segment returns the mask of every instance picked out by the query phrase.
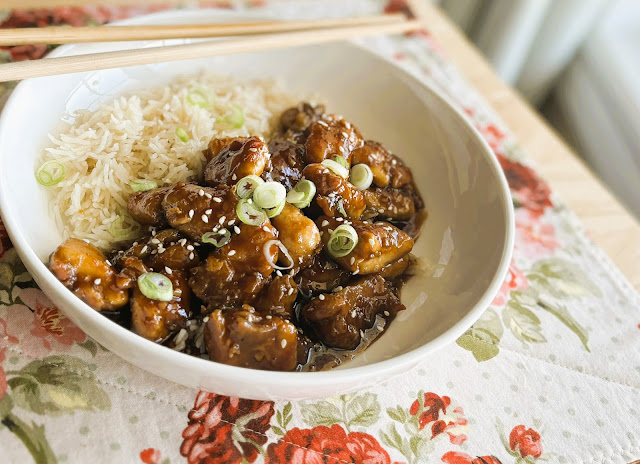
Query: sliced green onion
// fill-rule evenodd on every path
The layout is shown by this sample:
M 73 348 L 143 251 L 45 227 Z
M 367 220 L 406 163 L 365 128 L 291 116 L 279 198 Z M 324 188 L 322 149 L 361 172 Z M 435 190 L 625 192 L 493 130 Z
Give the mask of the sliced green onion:
M 181 141 L 186 143 L 187 142 L 191 139 L 190 138 L 187 132 L 181 127 L 178 127 L 175 132 L 177 136 Z
M 244 223 L 249 225 L 258 226 L 262 225 L 267 219 L 265 211 L 258 207 L 249 199 L 243 199 L 238 202 L 236 209 L 236 212 L 240 220 Z
M 316 193 L 316 187 L 314 183 L 306 179 L 301 179 L 293 189 L 289 191 L 286 197 L 286 201 L 301 209 L 308 207 Z
M 208 232 L 202 235 L 201 242 L 211 244 L 218 248 L 219 248 L 227 244 L 231 239 L 231 234 L 229 230 L 225 229 L 222 229 L 217 232 Z
M 56 184 L 63 180 L 65 176 L 65 169 L 63 164 L 55 160 L 51 160 L 43 164 L 38 170 L 36 174 L 37 181 L 44 186 L 51 186 Z
M 110 234 L 118 241 L 122 240 L 126 240 L 136 237 L 139 227 L 137 223 L 128 215 L 122 214 L 117 217 L 111 224 L 109 230 Z
M 219 125 L 226 129 L 239 129 L 244 125 L 245 121 L 245 116 L 243 110 L 237 105 L 231 103 L 231 113 L 217 121 Z
M 343 224 L 339 226 L 332 232 L 327 245 L 328 250 L 331 255 L 337 258 L 346 256 L 354 249 L 358 242 L 358 236 L 354 228 L 349 225 Z
M 359 190 L 365 190 L 370 187 L 373 181 L 373 175 L 371 170 L 369 166 L 365 164 L 357 164 L 351 168 L 349 181 Z
M 151 180 L 141 179 L 136 179 L 129 184 L 133 192 L 142 192 L 154 189 L 158 187 L 157 182 Z
M 338 211 L 345 217 L 347 217 L 347 214 L 344 207 L 344 202 L 342 198 L 338 201 L 337 207 Z
M 270 181 L 258 185 L 253 192 L 253 200 L 258 207 L 266 209 L 274 208 L 280 205 L 285 200 L 287 192 L 284 186 L 277 182 Z
M 139 276 L 137 280 L 138 287 L 144 296 L 150 299 L 167 302 L 173 300 L 173 288 L 172 281 L 165 275 L 153 272 L 149 272 Z
M 346 159 L 343 157 L 339 155 L 336 155 L 331 158 L 331 159 L 344 167 L 344 168 L 349 169 L 349 165 Z
M 211 109 L 213 106 L 215 100 L 214 96 L 211 92 L 204 88 L 199 86 L 191 89 L 187 96 L 187 101 L 192 105 L 207 109 Z
M 260 185 L 264 183 L 264 180 L 259 177 L 255 175 L 248 175 L 239 180 L 237 184 L 236 193 L 238 197 L 243 199 L 251 197 L 255 189 Z
M 328 159 L 324 159 L 321 164 L 323 165 L 335 174 L 345 179 L 349 177 L 349 169 L 338 162 Z
M 283 199 L 280 204 L 273 208 L 269 208 L 264 210 L 268 218 L 272 218 L 279 215 L 282 211 L 285 205 L 286 201 L 287 200 Z

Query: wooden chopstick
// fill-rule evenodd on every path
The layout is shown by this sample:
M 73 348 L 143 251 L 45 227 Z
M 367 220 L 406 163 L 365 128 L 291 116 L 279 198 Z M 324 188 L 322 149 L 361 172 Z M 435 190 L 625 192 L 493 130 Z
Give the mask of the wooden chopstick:
M 57 27 L 0 29 L 0 46 L 47 44 L 64 44 L 82 42 L 127 41 L 140 40 L 156 40 L 182 38 L 201 38 L 252 35 L 349 26 L 368 24 L 386 24 L 396 22 L 406 18 L 401 14 L 394 14 L 332 19 L 267 22 L 182 25 L 117 26 L 73 27 L 67 26 Z
M 284 48 L 324 43 L 374 35 L 402 33 L 422 28 L 421 24 L 414 20 L 404 20 L 384 24 L 352 26 L 274 34 L 267 34 L 256 37 L 224 40 L 206 41 L 190 44 L 157 47 L 142 49 L 116 51 L 10 63 L 0 65 L 0 82 L 46 76 L 149 64 L 161 62 L 173 61 Z

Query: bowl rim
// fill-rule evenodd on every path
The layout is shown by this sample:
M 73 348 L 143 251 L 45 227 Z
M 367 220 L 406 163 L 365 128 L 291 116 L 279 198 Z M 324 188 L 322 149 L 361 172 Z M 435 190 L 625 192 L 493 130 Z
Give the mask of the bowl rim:
M 162 358 L 172 365 L 198 373 L 215 374 L 232 382 L 244 382 L 255 376 L 262 384 L 275 385 L 285 383 L 295 384 L 301 388 L 319 386 L 317 384 L 359 382 L 364 387 L 371 384 L 374 377 L 379 378 L 388 372 L 393 375 L 403 372 L 436 351 L 453 342 L 471 327 L 489 306 L 506 277 L 512 255 L 515 232 L 514 216 L 509 186 L 496 156 L 486 141 L 464 113 L 457 107 L 450 97 L 429 82 L 423 81 L 413 72 L 398 65 L 392 61 L 352 41 L 347 41 L 343 45 L 360 49 L 384 66 L 392 66 L 406 77 L 412 85 L 417 85 L 447 107 L 480 144 L 482 157 L 487 161 L 496 179 L 505 220 L 504 228 L 506 232 L 499 264 L 490 283 L 473 307 L 451 327 L 427 343 L 400 355 L 381 361 L 357 367 L 314 372 L 265 371 L 228 365 L 200 358 L 176 351 L 148 340 L 115 323 L 94 310 L 74 295 L 50 273 L 47 266 L 38 258 L 20 230 L 14 217 L 10 214 L 11 208 L 7 200 L 6 187 L 0 182 L 0 210 L 6 230 L 19 256 L 35 281 L 42 288 L 41 281 L 46 281 L 72 308 L 71 312 L 82 311 L 93 323 L 102 327 L 104 336 L 115 340 L 124 338 L 128 343 L 136 346 L 142 356 L 149 355 L 155 358 Z M 202 10 L 183 10 L 158 12 L 109 23 L 113 25 L 129 25 L 153 23 L 157 18 L 188 19 L 202 14 Z M 10 95 L 0 116 L 0 147 L 9 124 L 8 117 L 9 111 L 33 78 L 19 83 Z M 215 15 L 225 18 L 273 19 L 267 12 L 243 12 L 237 13 L 215 10 Z M 73 44 L 58 47 L 48 57 L 64 56 L 78 45 Z M 0 167 L 6 157 L 0 151 Z M 59 308 L 67 315 L 68 308 Z M 147 370 L 156 375 L 161 374 Z

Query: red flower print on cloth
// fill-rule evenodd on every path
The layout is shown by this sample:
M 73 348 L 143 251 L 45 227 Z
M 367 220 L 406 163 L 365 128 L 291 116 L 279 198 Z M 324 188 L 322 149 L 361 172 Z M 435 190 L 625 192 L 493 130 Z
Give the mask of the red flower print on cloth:
M 254 462 L 258 456 L 259 448 L 267 442 L 266 432 L 270 427 L 270 420 L 274 413 L 273 402 L 242 399 L 213 394 L 201 391 L 197 395 L 193 409 L 188 414 L 189 423 L 182 433 L 183 441 L 180 451 L 182 455 L 186 457 L 189 464 L 239 464 L 246 461 Z
M 465 453 L 451 451 L 446 453 L 442 457 L 442 461 L 447 464 L 502 464 L 500 460 L 493 456 L 479 456 L 475 458 Z
M 503 132 L 496 126 L 490 123 L 489 125 L 478 127 L 479 130 L 489 145 L 492 150 L 496 151 L 507 135 Z M 472 110 L 466 110 L 467 114 L 472 115 Z
M 516 239 L 516 248 L 525 256 L 531 259 L 538 259 L 547 256 L 560 246 L 555 236 L 555 229 L 553 225 L 542 221 L 542 217 L 537 215 L 526 209 L 520 208 L 515 211 Z
M 431 433 L 431 440 L 442 433 L 446 433 L 449 437 L 451 443 L 457 444 L 461 444 L 468 438 L 461 432 L 460 428 L 467 425 L 467 420 L 463 416 L 464 411 L 461 407 L 457 407 L 448 413 L 447 409 L 450 409 L 451 399 L 447 396 L 440 396 L 431 392 L 424 393 L 422 402 L 418 399 L 413 402 L 408 413 L 418 417 L 418 422 L 420 430 L 422 430 L 429 426 Z
M 367 464 L 391 464 L 389 455 L 374 437 L 366 433 L 356 432 L 347 433 L 340 425 L 335 424 L 330 427 L 318 426 L 311 429 L 304 429 L 294 428 L 288 431 L 279 442 L 270 444 L 267 450 L 266 464 L 313 464 L 317 463 L 332 464 L 350 463 Z
M 526 208 L 534 214 L 539 216 L 543 213 L 545 208 L 552 206 L 550 196 L 551 192 L 549 186 L 529 167 L 498 154 L 496 154 L 512 192 L 512 195 L 517 207 L 522 207 Z
M 508 300 L 509 295 L 511 291 L 523 290 L 528 288 L 528 282 L 524 274 L 516 267 L 515 263 L 512 258 L 505 281 L 504 281 L 492 303 L 492 306 L 504 306 Z
M 384 9 L 384 12 L 388 14 L 395 13 L 403 13 L 409 17 L 413 18 L 414 16 L 410 8 L 405 0 L 389 0 Z
M 519 425 L 513 428 L 509 436 L 509 445 L 511 450 L 520 454 L 523 459 L 529 456 L 534 458 L 538 458 L 542 455 L 543 451 L 540 434 L 531 428 L 526 429 L 524 425 Z
M 140 452 L 140 457 L 141 461 L 145 464 L 160 464 L 161 454 L 159 450 L 154 448 L 149 448 Z
M 4 320 L 0 318 L 0 336 L 3 330 L 14 335 L 9 340 L 15 339 L 15 343 L 20 342 L 22 348 L 37 357 L 43 357 L 53 351 L 58 352 L 68 351 L 77 343 L 82 343 L 87 339 L 86 334 L 61 312 L 52 303 L 41 290 L 32 288 L 20 290 L 19 296 L 26 305 L 15 304 L 6 308 L 12 315 Z

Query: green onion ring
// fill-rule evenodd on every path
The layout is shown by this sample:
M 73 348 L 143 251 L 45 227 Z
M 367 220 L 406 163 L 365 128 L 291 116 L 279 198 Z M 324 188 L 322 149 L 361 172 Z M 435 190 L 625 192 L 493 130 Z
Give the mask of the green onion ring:
M 158 187 L 157 182 L 151 180 L 141 179 L 136 179 L 129 184 L 133 192 L 142 192 L 154 189 Z
M 237 105 L 231 103 L 231 113 L 218 120 L 216 123 L 224 129 L 238 129 L 242 127 L 245 123 L 245 116 L 243 110 Z
M 354 228 L 350 225 L 342 224 L 333 231 L 327 243 L 327 249 L 332 256 L 338 258 L 348 255 L 356 246 L 358 242 L 358 236 Z
M 36 173 L 36 178 L 39 183 L 44 186 L 51 186 L 56 184 L 63 180 L 65 176 L 65 169 L 63 164 L 54 160 L 52 160 L 45 163 L 40 167 Z
M 198 106 L 205 109 L 212 109 L 214 101 L 214 97 L 212 93 L 203 87 L 198 86 L 191 89 L 187 96 L 187 101 L 194 106 Z
M 286 189 L 281 183 L 269 181 L 258 185 L 253 192 L 253 200 L 258 207 L 266 209 L 274 208 L 280 205 L 286 199 Z
M 347 217 L 347 215 L 346 211 L 344 207 L 344 201 L 342 198 L 338 201 L 337 206 L 337 210 L 345 217 Z
M 286 197 L 286 201 L 301 209 L 308 207 L 316 193 L 316 187 L 314 183 L 306 179 L 301 179 L 293 189 L 289 191 Z
M 271 208 L 265 209 L 265 212 L 268 218 L 272 218 L 278 216 L 282 211 L 287 201 L 283 199 L 280 204 L 273 208 Z
M 344 167 L 344 168 L 349 169 L 349 165 L 347 161 L 344 157 L 341 156 L 336 154 L 331 159 Z
M 139 227 L 137 223 L 129 216 L 125 214 L 120 214 L 111 224 L 109 230 L 110 234 L 118 241 L 122 241 L 131 239 L 137 236 L 138 231 Z
M 238 203 L 236 208 L 236 212 L 239 219 L 244 223 L 249 225 L 258 226 L 262 225 L 267 219 L 267 215 L 263 209 L 259 208 L 254 204 L 250 203 L 251 199 L 241 199 Z
M 371 170 L 369 166 L 365 164 L 357 164 L 351 168 L 349 181 L 359 190 L 365 190 L 369 188 L 373 181 L 373 175 Z
M 229 230 L 225 229 L 222 229 L 216 232 L 208 232 L 202 235 L 201 242 L 211 244 L 218 248 L 223 246 L 230 242 L 231 238 L 231 234 Z
M 327 168 L 335 174 L 345 179 L 349 177 L 349 169 L 338 162 L 328 159 L 324 159 L 321 164 Z
M 182 127 L 178 127 L 175 132 L 177 137 L 183 142 L 187 143 L 190 139 L 189 135 L 188 134 Z
M 173 300 L 173 285 L 171 280 L 166 276 L 162 274 L 153 272 L 148 272 L 139 276 L 137 280 L 138 287 L 143 295 L 150 299 L 167 302 Z
M 253 195 L 254 190 L 260 185 L 264 183 L 264 180 L 259 177 L 255 175 L 249 175 L 244 177 L 237 182 L 236 195 L 240 198 L 244 199 L 249 198 Z

